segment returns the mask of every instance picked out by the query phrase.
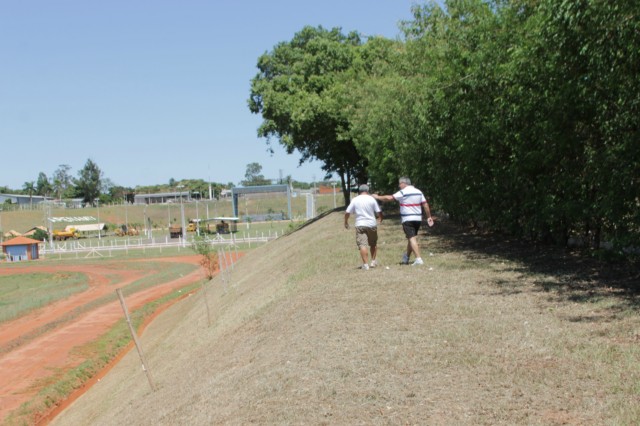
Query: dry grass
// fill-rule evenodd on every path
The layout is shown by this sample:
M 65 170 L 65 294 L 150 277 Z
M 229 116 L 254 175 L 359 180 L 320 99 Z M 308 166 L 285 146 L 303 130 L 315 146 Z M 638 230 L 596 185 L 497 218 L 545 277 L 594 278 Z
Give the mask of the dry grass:
M 214 317 L 212 327 L 208 327 L 202 292 L 174 306 L 151 325 L 141 340 L 159 391 L 151 392 L 134 350 L 99 383 L 54 421 L 57 425 L 294 424 L 371 424 L 532 425 L 567 424 L 574 425 L 637 424 L 640 419 L 640 322 L 633 285 L 637 282 L 637 269 L 610 269 L 554 251 L 532 248 L 468 233 L 442 223 L 422 241 L 425 266 L 417 268 L 397 264 L 405 242 L 396 220 L 387 220 L 381 230 L 380 268 L 361 272 L 353 232 L 342 229 L 342 213 L 335 213 L 251 252 L 238 262 L 228 280 L 214 279 L 206 292 Z

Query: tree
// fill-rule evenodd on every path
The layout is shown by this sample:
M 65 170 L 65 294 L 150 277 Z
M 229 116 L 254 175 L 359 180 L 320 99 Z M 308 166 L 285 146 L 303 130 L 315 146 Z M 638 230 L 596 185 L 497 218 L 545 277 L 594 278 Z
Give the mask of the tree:
M 56 170 L 53 175 L 53 190 L 56 195 L 60 199 L 69 195 L 69 192 L 73 190 L 73 179 L 69 172 L 71 169 L 70 165 L 62 164 Z
M 449 0 L 446 13 L 434 3 L 413 8 L 414 20 L 403 24 L 406 42 L 389 51 L 393 60 L 385 59 L 384 44 L 362 46 L 382 59 L 355 92 L 354 113 L 350 118 L 352 136 L 360 153 L 368 160 L 370 177 L 376 186 L 392 185 L 398 174 L 409 174 L 420 186 L 422 181 L 450 217 L 532 239 L 566 244 L 570 235 L 579 234 L 596 249 L 604 237 L 618 249 L 637 246 L 640 241 L 640 150 L 638 142 L 640 87 L 637 71 L 640 65 L 640 12 L 637 1 L 604 2 L 596 0 L 555 1 L 551 0 Z
M 103 174 L 99 167 L 90 159 L 88 159 L 83 168 L 78 173 L 77 186 L 78 192 L 85 202 L 92 204 L 100 195 L 102 186 L 102 176 Z
M 25 182 L 23 186 L 23 190 L 27 192 L 30 198 L 30 206 L 32 206 L 32 196 L 36 189 L 35 185 L 36 184 L 32 181 L 29 182 Z
M 39 241 L 45 241 L 47 240 L 49 236 L 47 231 L 43 230 L 38 228 L 39 229 L 36 229 L 31 238 L 32 238 Z
M 36 193 L 39 195 L 48 197 L 52 190 L 51 182 L 50 184 L 49 180 L 44 172 L 40 172 L 38 176 L 37 182 L 36 185 Z
M 245 180 L 241 182 L 243 186 L 250 186 L 267 185 L 271 182 L 263 177 L 265 176 L 261 175 L 262 167 L 258 162 L 248 163 L 246 167 Z
M 361 43 L 359 35 L 354 32 L 344 36 L 339 28 L 329 30 L 307 26 L 293 36 L 291 41 L 278 43 L 272 51 L 261 56 L 257 65 L 259 72 L 252 80 L 249 107 L 252 112 L 263 116 L 263 122 L 258 130 L 258 136 L 267 138 L 268 145 L 272 137 L 276 137 L 290 155 L 296 150 L 302 154 L 301 162 L 314 159 L 321 161 L 328 176 L 335 172 L 340 176 L 346 203 L 350 200 L 349 187 L 353 180 L 364 183 L 367 179 L 366 163 L 357 150 L 349 134 L 349 108 L 344 103 L 344 81 L 356 58 L 356 49 Z
M 219 261 L 217 253 L 213 251 L 212 245 L 203 237 L 196 236 L 193 241 L 192 248 L 195 252 L 201 256 L 199 264 L 203 267 L 207 279 L 211 280 L 215 274 L 219 269 Z

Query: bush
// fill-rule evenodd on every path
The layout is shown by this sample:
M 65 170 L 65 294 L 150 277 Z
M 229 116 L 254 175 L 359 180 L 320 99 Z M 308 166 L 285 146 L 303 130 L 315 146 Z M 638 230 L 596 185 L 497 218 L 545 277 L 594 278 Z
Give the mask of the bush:
M 32 237 L 33 239 L 41 241 L 45 241 L 47 240 L 49 235 L 48 232 L 37 228 Z

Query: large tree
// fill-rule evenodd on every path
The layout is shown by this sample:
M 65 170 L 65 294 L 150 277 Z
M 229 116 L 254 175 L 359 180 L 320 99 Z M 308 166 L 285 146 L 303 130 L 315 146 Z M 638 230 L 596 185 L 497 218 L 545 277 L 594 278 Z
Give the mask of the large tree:
M 40 172 L 36 184 L 36 191 L 38 195 L 45 196 L 49 196 L 52 190 L 52 187 L 47 176 L 44 172 Z
M 245 180 L 241 182 L 243 186 L 267 185 L 271 182 L 265 178 L 261 173 L 262 169 L 262 165 L 256 162 L 246 164 Z
M 23 186 L 23 190 L 28 193 L 30 202 L 30 206 L 32 206 L 32 198 L 33 194 L 36 190 L 35 182 L 31 181 L 27 182 L 25 182 Z
M 53 175 L 53 190 L 56 195 L 60 199 L 64 197 L 72 195 L 71 193 L 73 190 L 73 178 L 70 174 L 71 167 L 66 164 L 61 164 L 55 171 Z
M 80 196 L 82 196 L 84 201 L 91 204 L 99 197 L 102 187 L 102 180 L 103 174 L 97 164 L 90 159 L 88 159 L 83 168 L 78 173 L 78 178 L 76 182 L 76 187 Z
M 321 27 L 307 27 L 294 35 L 291 41 L 278 43 L 272 51 L 264 54 L 258 60 L 259 73 L 252 79 L 249 106 L 251 112 L 262 115 L 263 121 L 258 130 L 258 136 L 267 138 L 269 144 L 272 137 L 276 138 L 289 154 L 297 150 L 302 154 L 301 162 L 314 159 L 321 161 L 327 174 L 337 173 L 340 177 L 346 203 L 350 200 L 349 187 L 354 182 L 358 183 L 367 181 L 366 163 L 358 152 L 349 134 L 349 109 L 344 103 L 345 77 L 353 67 L 361 41 L 357 33 L 343 34 L 339 28 L 328 30 Z

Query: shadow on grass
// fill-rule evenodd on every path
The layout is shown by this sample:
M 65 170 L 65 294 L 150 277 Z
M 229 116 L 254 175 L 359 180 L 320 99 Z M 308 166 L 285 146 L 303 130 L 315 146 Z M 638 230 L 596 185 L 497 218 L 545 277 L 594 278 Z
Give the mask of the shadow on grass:
M 565 300 L 580 303 L 593 303 L 605 298 L 614 298 L 619 301 L 612 309 L 640 309 L 640 263 L 631 261 L 606 262 L 591 257 L 588 253 L 560 247 L 527 242 L 506 236 L 489 233 L 481 233 L 446 220 L 438 220 L 436 227 L 429 229 L 421 229 L 420 235 L 438 237 L 437 245 L 443 250 L 464 252 L 471 259 L 484 259 L 491 258 L 515 262 L 514 271 L 534 278 L 536 288 L 543 292 L 548 292 Z M 518 292 L 512 283 L 495 282 L 508 294 L 514 294 Z

